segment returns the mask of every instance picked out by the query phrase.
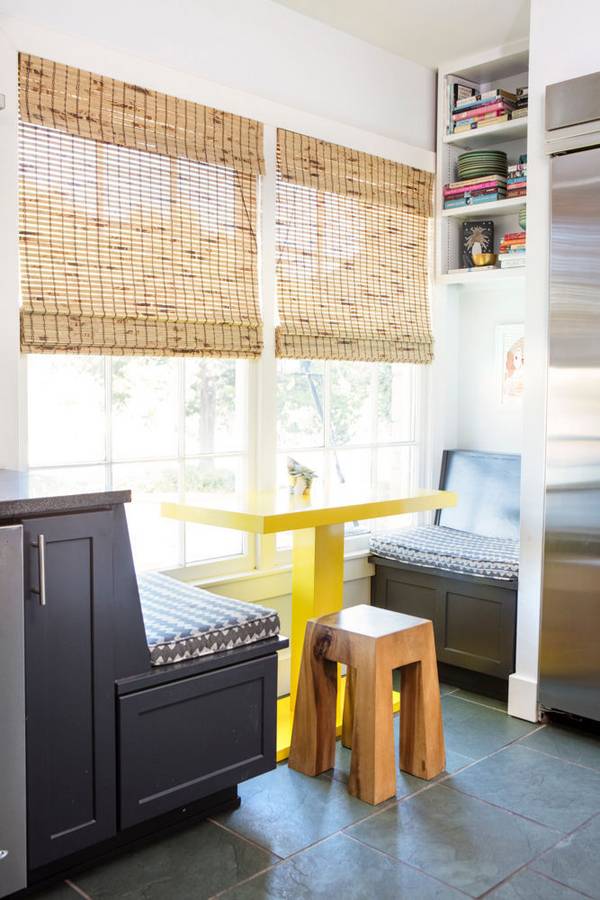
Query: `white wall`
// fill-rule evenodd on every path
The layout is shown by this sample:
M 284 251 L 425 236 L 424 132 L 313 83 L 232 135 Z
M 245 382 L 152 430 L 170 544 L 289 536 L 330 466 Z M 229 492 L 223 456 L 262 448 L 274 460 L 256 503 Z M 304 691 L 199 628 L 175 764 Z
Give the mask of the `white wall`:
M 544 98 L 547 85 L 600 70 L 600 3 L 596 0 L 531 0 L 528 167 L 528 260 L 526 314 L 526 337 L 528 380 L 524 408 L 525 430 L 522 463 L 521 530 L 521 559 L 516 671 L 510 682 L 509 709 L 512 714 L 535 720 L 539 658 L 539 642 L 542 578 L 542 556 L 544 497 L 545 427 L 547 349 L 548 261 L 550 219 L 550 194 L 549 161 L 544 155 Z
M 128 0 L 105 0 L 101 3 L 67 0 L 0 0 L 0 14 L 31 18 L 36 23 L 116 49 L 287 105 L 431 150 L 434 146 L 435 72 L 267 0 Z
M 520 453 L 522 445 L 522 406 L 501 405 L 499 401 L 498 378 L 498 362 L 496 350 L 497 330 L 498 325 L 523 323 L 525 312 L 525 284 L 521 279 L 515 279 L 498 286 L 486 286 L 483 291 L 474 286 L 462 286 L 459 304 L 459 325 L 457 367 L 457 413 L 456 446 L 465 449 Z

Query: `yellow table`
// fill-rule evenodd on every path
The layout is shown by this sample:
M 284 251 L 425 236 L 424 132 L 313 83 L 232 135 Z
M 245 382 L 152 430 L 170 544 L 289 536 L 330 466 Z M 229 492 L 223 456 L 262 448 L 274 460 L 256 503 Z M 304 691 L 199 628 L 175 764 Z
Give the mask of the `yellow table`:
M 453 492 L 433 490 L 419 490 L 404 496 L 382 497 L 375 494 L 359 496 L 340 490 L 328 496 L 314 488 L 310 498 L 290 496 L 286 493 L 248 497 L 207 498 L 197 503 L 162 503 L 162 515 L 179 520 L 233 529 L 263 535 L 293 530 L 292 577 L 292 614 L 290 696 L 278 700 L 278 723 L 277 760 L 287 759 L 291 736 L 292 716 L 299 673 L 305 627 L 308 619 L 337 611 L 342 608 L 344 563 L 344 524 L 348 522 L 425 511 L 455 506 L 457 499 Z M 338 694 L 338 726 L 341 727 L 343 689 Z

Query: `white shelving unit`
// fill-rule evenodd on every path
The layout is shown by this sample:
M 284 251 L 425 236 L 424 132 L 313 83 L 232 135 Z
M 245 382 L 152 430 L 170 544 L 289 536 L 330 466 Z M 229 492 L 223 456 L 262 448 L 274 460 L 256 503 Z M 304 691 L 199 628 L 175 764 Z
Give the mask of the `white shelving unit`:
M 441 210 L 441 214 L 443 218 L 457 218 L 461 219 L 484 218 L 493 218 L 499 216 L 505 216 L 518 211 L 526 205 L 526 197 L 519 197 L 517 198 L 508 198 L 496 201 Z
M 443 186 L 457 180 L 457 161 L 460 154 L 470 150 L 494 149 L 506 151 L 509 164 L 516 162 L 520 155 L 527 152 L 527 117 L 457 134 L 448 134 L 448 102 L 447 91 L 448 79 L 453 76 L 479 85 L 481 91 L 497 88 L 511 90 L 528 84 L 528 42 L 522 42 L 452 62 L 440 68 L 438 75 L 438 123 L 436 197 L 436 279 L 440 285 L 496 285 L 506 282 L 507 286 L 517 278 L 524 278 L 526 268 L 455 272 L 462 264 L 462 223 L 468 219 L 494 220 L 495 243 L 494 252 L 498 252 L 498 247 L 504 233 L 520 230 L 518 213 L 526 204 L 526 197 L 512 198 L 469 206 L 443 209 Z
M 471 149 L 493 147 L 514 140 L 526 138 L 527 134 L 527 116 L 496 125 L 490 126 L 479 129 L 472 129 L 467 132 L 448 134 L 443 134 L 443 143 L 452 144 Z

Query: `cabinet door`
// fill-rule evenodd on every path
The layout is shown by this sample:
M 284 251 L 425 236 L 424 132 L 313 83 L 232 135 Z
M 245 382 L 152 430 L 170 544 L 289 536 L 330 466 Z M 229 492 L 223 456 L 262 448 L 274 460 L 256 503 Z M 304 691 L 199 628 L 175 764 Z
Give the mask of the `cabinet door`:
M 29 869 L 34 869 L 111 836 L 115 832 L 116 808 L 114 684 L 111 635 L 112 565 L 111 511 L 87 513 L 30 520 L 24 523 L 28 827 Z M 45 562 L 41 566 L 40 537 L 45 547 Z M 45 580 L 45 598 L 39 593 Z

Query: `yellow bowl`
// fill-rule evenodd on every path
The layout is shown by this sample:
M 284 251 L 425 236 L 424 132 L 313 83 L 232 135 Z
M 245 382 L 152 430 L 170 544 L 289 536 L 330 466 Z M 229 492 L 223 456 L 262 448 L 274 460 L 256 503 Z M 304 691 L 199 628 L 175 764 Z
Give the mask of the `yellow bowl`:
M 495 265 L 498 258 L 497 254 L 491 253 L 478 253 L 472 255 L 473 262 L 475 266 L 482 266 Z

